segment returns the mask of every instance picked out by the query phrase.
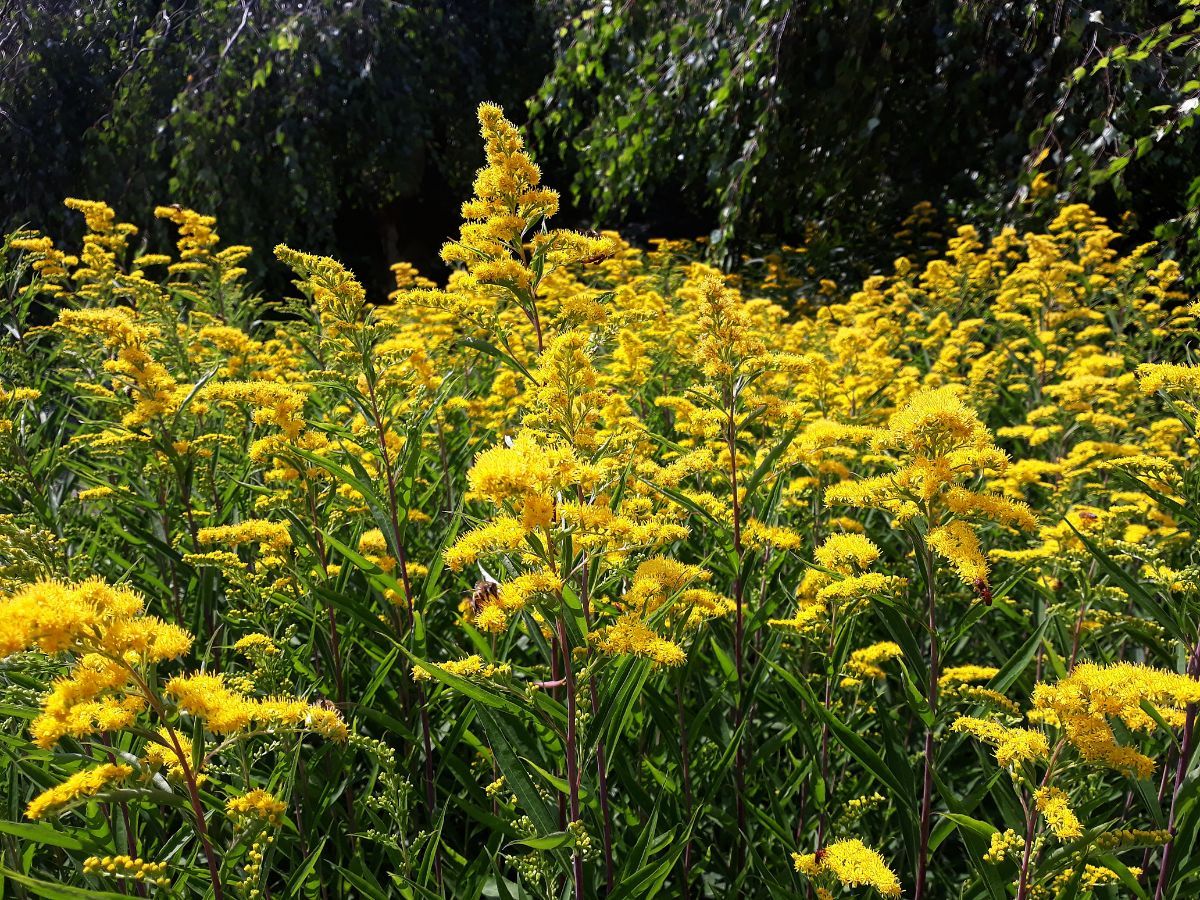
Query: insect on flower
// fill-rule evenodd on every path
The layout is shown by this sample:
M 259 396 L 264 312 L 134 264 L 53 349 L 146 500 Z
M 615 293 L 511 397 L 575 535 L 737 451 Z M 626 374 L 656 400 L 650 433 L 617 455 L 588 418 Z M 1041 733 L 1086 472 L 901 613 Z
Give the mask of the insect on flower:
M 593 265 L 610 258 L 614 255 L 614 249 L 609 246 L 598 251 L 579 260 L 579 263 L 586 265 Z M 594 241 L 598 241 L 603 240 L 603 236 L 598 232 L 594 230 L 589 230 L 583 233 L 590 239 Z
M 982 578 L 976 578 L 973 583 L 973 587 L 980 598 L 985 604 L 990 606 L 993 600 L 993 596 L 989 584 Z
M 496 600 L 499 594 L 499 583 L 486 578 L 479 580 L 467 598 L 473 615 L 478 616 L 488 602 Z

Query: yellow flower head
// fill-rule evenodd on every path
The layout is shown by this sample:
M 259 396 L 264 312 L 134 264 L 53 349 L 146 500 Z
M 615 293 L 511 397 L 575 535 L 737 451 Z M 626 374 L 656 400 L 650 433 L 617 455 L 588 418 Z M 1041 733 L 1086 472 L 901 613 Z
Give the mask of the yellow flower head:
M 845 887 L 872 887 L 883 897 L 899 897 L 902 891 L 900 883 L 896 875 L 887 865 L 879 854 L 856 839 L 841 839 L 812 854 L 791 854 L 796 872 L 813 877 L 829 876 Z
M 1082 833 L 1081 823 L 1069 805 L 1069 798 L 1065 792 L 1055 787 L 1044 787 L 1035 792 L 1034 797 L 1037 808 L 1046 819 L 1053 833 L 1062 840 L 1070 840 L 1080 837 Z
M 226 811 L 239 827 L 244 827 L 254 820 L 271 825 L 278 825 L 287 805 L 265 790 L 257 788 L 244 795 L 231 798 L 226 805 Z
M 644 620 L 632 615 L 623 615 L 612 625 L 597 630 L 589 635 L 589 639 L 599 652 L 610 655 L 635 655 L 651 660 L 655 665 L 672 666 L 682 665 L 686 660 L 686 654 L 678 645 L 658 635 Z
M 1067 739 L 1084 759 L 1141 777 L 1147 777 L 1154 771 L 1154 760 L 1132 747 L 1118 743 L 1108 719 L 1120 719 L 1131 732 L 1147 732 L 1158 727 L 1157 721 L 1142 708 L 1143 701 L 1149 703 L 1159 712 L 1159 718 L 1182 725 L 1186 707 L 1200 701 L 1200 683 L 1184 675 L 1131 663 L 1122 663 L 1106 666 L 1083 662 L 1070 675 L 1053 685 L 1039 683 L 1032 694 L 1035 712 L 1047 714 L 1064 729 Z
M 61 810 L 76 801 L 94 796 L 110 786 L 118 784 L 133 775 L 133 767 L 126 765 L 102 764 L 97 766 L 79 771 L 61 783 L 41 793 L 30 802 L 26 809 L 26 816 L 31 819 L 39 819 Z

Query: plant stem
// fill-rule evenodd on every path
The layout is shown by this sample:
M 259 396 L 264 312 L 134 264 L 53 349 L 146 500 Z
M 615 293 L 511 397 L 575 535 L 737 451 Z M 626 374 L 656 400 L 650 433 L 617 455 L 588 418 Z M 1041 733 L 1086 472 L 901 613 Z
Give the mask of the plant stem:
M 1180 797 L 1192 755 L 1197 708 L 1196 704 L 1188 704 L 1186 708 L 1185 722 L 1174 779 L 1174 784 L 1167 825 L 1167 829 L 1171 835 L 1164 847 L 1155 894 L 1155 900 L 1162 900 L 1170 880 L 1171 856 L 1174 844 L 1176 822 Z M 1193 679 L 1200 677 L 1200 634 L 1189 658 L 1188 673 Z
M 690 748 L 683 702 L 683 677 L 682 672 L 676 683 L 676 704 L 681 754 L 681 765 L 684 797 L 687 819 L 691 821 L 693 806 L 690 773 Z M 688 900 L 689 894 L 690 868 L 692 843 L 689 830 L 682 857 L 683 869 L 682 896 L 684 900 Z
M 1027 801 L 1022 794 L 1018 797 L 1026 814 L 1026 831 L 1023 855 L 1018 884 L 1018 900 L 1027 900 L 1029 893 L 1029 872 L 1033 857 L 1034 839 L 1036 835 L 1036 826 L 1039 813 L 1033 793 Z M 1060 753 L 1066 743 L 1059 741 L 1050 754 L 1040 785 L 1044 789 L 1050 783 L 1055 772 L 1055 766 Z
M 597 771 L 598 787 L 602 818 L 606 887 L 610 894 L 615 888 L 615 879 L 612 836 L 612 819 L 607 787 L 606 745 L 602 736 L 597 742 Z M 591 612 L 589 578 L 589 561 L 584 553 L 581 568 L 580 597 L 586 629 L 591 632 Z M 588 683 L 590 704 L 593 717 L 598 719 L 599 715 L 598 685 L 595 679 L 589 679 Z M 582 505 L 584 501 L 583 489 L 577 485 L 576 494 L 578 502 Z
M 453 514 L 454 508 L 454 483 L 451 474 L 446 439 L 445 440 L 446 428 L 440 408 L 436 414 L 437 426 L 437 437 L 439 460 L 442 471 L 443 484 L 445 488 L 445 508 L 447 516 Z
M 819 816 L 817 844 L 819 849 L 823 845 L 828 813 L 828 800 L 831 795 L 829 775 L 829 749 L 830 733 L 828 721 L 823 718 L 820 749 L 820 776 L 825 789 L 824 793 L 825 801 L 822 805 Z M 837 608 L 836 604 L 831 604 L 831 613 L 829 629 L 829 639 L 827 647 L 826 672 L 823 701 L 824 708 L 829 712 L 832 704 L 832 687 L 834 675 L 833 665 L 836 642 Z
M 164 726 L 173 749 L 178 759 L 189 794 L 189 799 L 196 825 L 198 836 L 202 845 L 213 886 L 215 900 L 223 900 L 224 896 L 219 867 L 208 832 L 203 806 L 200 799 L 196 777 L 192 769 L 190 758 L 184 753 L 182 745 L 175 730 L 169 721 L 165 708 L 138 672 L 130 665 L 123 663 Z
M 920 824 L 920 838 L 918 864 L 914 900 L 921 900 L 925 896 L 928 864 L 928 849 L 931 827 L 935 721 L 931 721 L 926 730 L 924 750 L 924 770 Z M 934 560 L 928 544 L 922 539 L 920 549 L 925 567 L 930 655 L 928 698 L 931 718 L 936 719 L 938 695 L 939 661 L 934 570 Z
M 550 640 L 551 674 L 551 685 L 549 689 L 551 697 L 558 699 L 559 689 L 565 685 L 566 681 L 561 672 L 561 646 L 560 633 L 556 626 L 555 631 L 551 633 Z M 558 791 L 558 812 L 560 829 L 565 829 L 567 821 L 567 810 L 566 799 Z
M 597 746 L 597 770 L 598 786 L 602 816 L 603 839 L 605 859 L 605 874 L 607 888 L 610 894 L 615 888 L 611 813 L 607 787 L 606 752 L 604 739 L 599 739 Z M 589 681 L 589 693 L 593 717 L 598 719 L 599 709 L 598 690 L 594 681 Z
M 126 836 L 126 850 L 131 859 L 138 859 L 136 836 L 133 830 L 127 802 L 119 801 L 117 805 L 121 814 Z M 111 738 L 107 735 L 101 735 L 100 743 L 105 747 L 105 751 L 110 763 L 116 766 L 117 760 L 111 748 Z M 135 893 L 140 897 L 146 896 L 145 884 L 141 882 L 134 882 Z
M 1026 831 L 1024 847 L 1020 869 L 1018 883 L 1017 900 L 1027 900 L 1029 888 L 1028 879 L 1037 819 L 1037 807 L 1031 802 L 1026 812 Z
M 404 592 L 406 629 L 412 635 L 415 612 L 414 599 L 408 570 L 406 553 L 401 538 L 398 497 L 395 475 L 386 439 L 387 433 L 379 406 L 373 378 L 367 378 L 368 393 L 387 486 L 390 520 L 392 526 L 398 567 Z M 436 822 L 437 813 L 436 794 L 432 761 L 432 745 L 429 716 L 423 687 L 418 682 L 417 693 L 425 758 L 423 775 L 430 825 Z M 434 850 L 434 870 L 438 885 L 442 882 L 440 839 Z
M 327 601 L 326 608 L 328 621 L 330 648 L 334 676 L 336 697 L 339 704 L 344 707 L 346 700 L 343 667 L 340 650 L 340 639 L 335 609 L 332 603 Z M 323 576 L 328 578 L 328 556 L 323 534 L 320 528 L 318 515 L 311 488 L 306 491 L 307 508 L 312 521 L 318 560 Z
M 430 813 L 432 825 L 436 815 L 435 777 L 432 756 L 433 751 L 432 747 L 430 718 L 423 683 L 417 682 L 417 700 L 421 718 L 424 758 L 425 799 Z M 441 868 L 440 852 L 435 852 L 435 870 L 436 880 L 440 884 L 442 879 Z
M 560 615 L 557 624 L 559 643 L 561 650 L 567 705 L 566 761 L 569 790 L 569 800 L 570 822 L 580 822 L 580 810 L 579 791 L 580 779 L 577 750 L 575 686 L 570 644 L 567 636 L 564 617 Z M 572 851 L 575 900 L 582 900 L 584 878 L 582 857 L 577 848 Z
M 733 541 L 737 567 L 733 585 L 735 605 L 735 625 L 734 644 L 736 679 L 735 736 L 737 743 L 735 762 L 735 800 L 738 834 L 735 857 L 738 876 L 745 866 L 747 823 L 745 805 L 745 749 L 740 733 L 745 717 L 744 652 L 744 613 L 742 580 L 743 547 L 741 537 L 741 515 L 738 479 L 735 406 L 736 402 L 734 390 L 731 385 L 729 396 L 727 434 L 727 446 L 730 459 L 730 480 L 731 484 Z
M 1168 758 L 1162 768 L 1162 773 L 1160 777 L 1160 783 L 1157 794 L 1157 801 L 1161 807 L 1166 794 L 1167 786 L 1171 773 L 1170 761 L 1173 759 L 1178 762 L 1177 758 L 1172 755 L 1176 752 L 1173 747 L 1168 750 Z M 1154 850 L 1153 846 L 1147 846 L 1144 851 L 1141 865 L 1143 870 L 1148 869 Z M 1126 805 L 1126 815 L 1131 806 L 1133 792 L 1131 789 Z

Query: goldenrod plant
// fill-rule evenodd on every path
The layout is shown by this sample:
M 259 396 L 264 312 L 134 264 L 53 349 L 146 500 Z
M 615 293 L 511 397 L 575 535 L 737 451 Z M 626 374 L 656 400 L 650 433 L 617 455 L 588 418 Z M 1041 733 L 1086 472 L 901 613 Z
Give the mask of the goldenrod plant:
M 557 229 L 558 199 L 499 106 L 479 107 L 484 154 L 459 235 L 443 247 L 444 283 L 397 262 L 392 295 L 378 297 L 336 260 L 280 245 L 273 255 L 295 278 L 292 298 L 262 297 L 247 281 L 253 250 L 224 241 L 214 217 L 171 204 L 152 212 L 179 232 L 174 247 L 155 247 L 103 201 L 67 200 L 85 228 L 79 248 L 26 229 L 6 237 L 0 260 L 0 747 L 0 890 L 17 897 L 641 897 L 1192 898 L 1200 888 L 1195 750 L 1200 684 L 1200 479 L 1196 467 L 1200 372 L 1191 359 L 1197 324 L 1176 263 L 1157 245 L 1134 245 L 1090 207 L 1063 205 L 1030 233 L 959 226 L 941 252 L 904 259 L 858 285 L 821 277 L 800 247 L 782 247 L 727 274 L 703 262 L 702 244 Z M 917 231 L 940 217 L 926 203 L 902 227 Z

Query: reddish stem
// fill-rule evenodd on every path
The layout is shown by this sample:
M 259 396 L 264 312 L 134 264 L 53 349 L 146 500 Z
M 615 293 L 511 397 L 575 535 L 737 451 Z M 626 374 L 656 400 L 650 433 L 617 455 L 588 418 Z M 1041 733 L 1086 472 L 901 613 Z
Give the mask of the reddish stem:
M 923 779 L 918 866 L 914 900 L 921 900 L 925 896 L 928 865 L 928 852 L 931 827 L 934 754 L 934 722 L 930 723 L 926 730 L 924 749 L 924 774 Z M 931 717 L 936 717 L 938 696 L 939 660 L 933 557 L 928 545 L 922 542 L 922 548 L 925 564 L 930 659 L 928 701 Z
M 567 714 L 566 759 L 569 790 L 570 822 L 580 822 L 580 806 L 579 793 L 580 777 L 577 753 L 577 747 L 575 687 L 570 645 L 567 636 L 564 617 L 560 616 L 557 623 L 559 643 L 561 649 L 565 686 L 567 697 Z M 582 856 L 576 848 L 573 852 L 574 900 L 582 900 L 584 879 Z
M 1186 708 L 1185 722 L 1175 776 L 1167 827 L 1171 835 L 1164 847 L 1162 860 L 1154 900 L 1162 900 L 1170 879 L 1171 854 L 1174 847 L 1175 829 L 1179 800 L 1192 755 L 1197 708 L 1195 704 L 1188 704 Z M 1200 675 L 1200 638 L 1199 636 L 1189 659 L 1188 673 L 1194 680 Z

